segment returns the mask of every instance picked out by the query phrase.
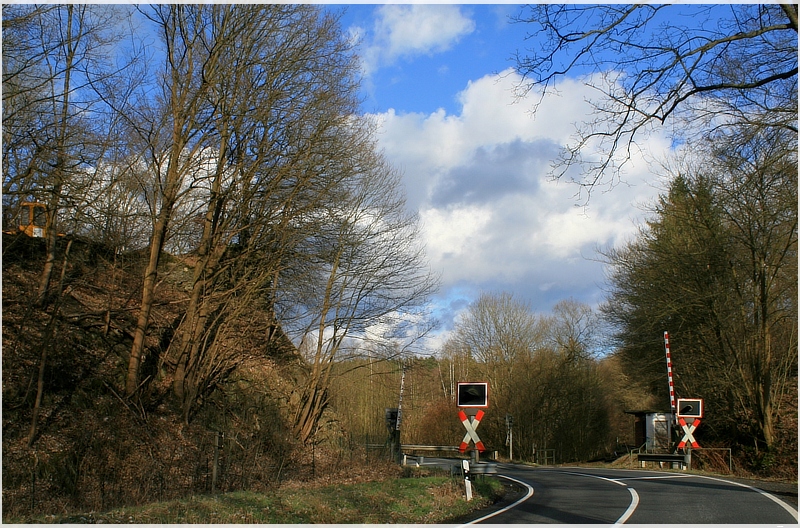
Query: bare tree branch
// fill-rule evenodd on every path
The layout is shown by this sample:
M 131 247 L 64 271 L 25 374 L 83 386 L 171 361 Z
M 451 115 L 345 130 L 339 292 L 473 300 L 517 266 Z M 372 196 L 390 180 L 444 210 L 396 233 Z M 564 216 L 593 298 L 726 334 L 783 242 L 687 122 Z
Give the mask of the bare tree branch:
M 591 101 L 596 113 L 579 126 L 577 140 L 565 146 L 562 156 L 554 165 L 553 177 L 563 177 L 571 166 L 581 166 L 584 174 L 575 182 L 588 192 L 600 184 L 612 186 L 620 180 L 621 172 L 638 140 L 644 138 L 653 125 L 680 120 L 676 139 L 686 140 L 694 135 L 703 135 L 714 127 L 733 126 L 747 121 L 797 131 L 797 6 L 781 5 L 684 6 L 668 5 L 596 6 L 543 4 L 525 7 L 514 21 L 533 26 L 530 37 L 536 46 L 516 54 L 517 69 L 524 78 L 518 92 L 523 95 L 538 89 L 542 97 L 567 75 L 580 75 L 599 95 Z M 598 155 L 586 155 L 589 146 L 600 151 Z

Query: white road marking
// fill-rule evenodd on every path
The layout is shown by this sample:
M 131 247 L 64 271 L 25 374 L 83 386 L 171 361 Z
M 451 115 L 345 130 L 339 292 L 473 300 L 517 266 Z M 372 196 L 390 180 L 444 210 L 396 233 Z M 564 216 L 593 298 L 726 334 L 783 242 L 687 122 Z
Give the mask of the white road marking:
M 702 475 L 693 474 L 673 475 L 667 475 L 648 476 L 628 477 L 620 477 L 620 480 L 648 480 L 665 479 L 688 478 L 694 477 L 717 481 L 746 488 L 759 493 L 768 498 L 780 506 L 793 516 L 795 520 L 798 520 L 798 512 L 791 506 L 777 497 L 761 489 L 745 484 L 720 478 L 713 477 Z
M 578 476 L 589 477 L 607 481 L 623 486 L 628 486 L 624 482 L 620 482 L 620 480 L 612 478 L 589 474 L 574 472 L 563 472 L 565 473 L 574 475 Z
M 629 480 L 646 480 L 669 479 L 688 478 L 695 477 L 718 481 L 746 488 L 758 492 L 778 504 L 793 516 L 798 521 L 798 512 L 782 500 L 763 490 L 745 484 L 714 477 L 692 474 L 666 474 L 650 476 L 622 477 L 616 479 L 607 477 L 576 472 L 564 472 L 572 475 L 596 478 L 617 484 L 627 488 L 631 496 L 631 502 L 625 512 L 614 524 L 619 525 L 623 524 L 632 516 L 639 504 L 639 496 L 635 489 L 622 481 Z M 456 527 L 460 528 L 481 522 L 516 507 L 534 494 L 533 488 L 525 482 L 503 475 L 497 476 L 515 482 L 528 489 L 526 495 L 512 504 L 485 516 Z
M 767 497 L 782 507 L 793 516 L 796 521 L 798 520 L 798 512 L 793 508 L 782 500 L 763 490 L 745 484 L 714 477 L 699 475 L 695 475 L 698 477 L 722 482 L 735 485 L 753 490 Z
M 596 478 L 617 484 L 627 488 L 631 495 L 631 502 L 626 510 L 623 514 L 614 524 L 617 525 L 624 524 L 631 516 L 635 511 L 639 503 L 639 496 L 635 489 L 618 479 L 589 474 L 573 472 L 566 472 L 573 475 Z
M 511 477 L 503 475 L 498 475 L 498 477 L 513 481 L 527 488 L 527 492 L 525 496 L 513 503 L 497 511 L 474 520 L 459 526 L 458 528 L 478 523 L 507 511 L 517 506 L 531 497 L 534 493 L 534 489 L 526 483 Z
M 613 524 L 617 525 L 624 524 L 630 517 L 636 509 L 639 503 L 639 497 L 637 493 L 634 488 L 629 487 L 627 488 L 631 495 L 632 499 L 630 504 L 628 508 L 618 520 Z

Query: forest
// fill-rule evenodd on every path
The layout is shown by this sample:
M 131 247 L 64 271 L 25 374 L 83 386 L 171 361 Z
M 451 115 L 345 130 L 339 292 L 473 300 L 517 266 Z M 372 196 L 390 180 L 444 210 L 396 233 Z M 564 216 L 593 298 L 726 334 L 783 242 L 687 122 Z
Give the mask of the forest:
M 3 5 L 3 174 L 2 319 L 3 519 L 31 512 L 96 510 L 215 491 L 257 490 L 360 468 L 387 454 L 369 447 L 387 443 L 386 409 L 401 408 L 401 443 L 457 446 L 464 432 L 455 403 L 455 386 L 460 381 L 487 381 L 491 404 L 480 427 L 481 439 L 501 457 L 509 457 L 509 417 L 513 418 L 513 459 L 535 462 L 613 461 L 635 448 L 632 411 L 670 409 L 663 334 L 670 333 L 677 394 L 705 400 L 706 412 L 697 436 L 703 447 L 731 448 L 736 474 L 797 480 L 797 274 L 797 10 L 759 9 L 763 38 L 790 50 L 789 73 L 749 68 L 746 53 L 720 54 L 706 73 L 734 77 L 744 71 L 765 73 L 739 85 L 710 79 L 701 94 L 723 90 L 717 100 L 698 103 L 703 133 L 662 169 L 670 181 L 635 238 L 621 247 L 600 249 L 608 274 L 606 301 L 596 308 L 568 298 L 540 314 L 509 292 L 484 292 L 467 310 L 440 349 L 424 352 L 420 344 L 436 326 L 427 304 L 439 280 L 426 263 L 418 218 L 406 210 L 400 176 L 377 148 L 376 124 L 359 112 L 357 51 L 332 14 L 314 5 Z M 614 94 L 614 102 L 636 109 L 636 82 Z M 580 21 L 558 12 L 537 19 L 556 24 Z M 543 62 L 520 62 L 533 78 Z M 563 161 L 567 166 L 579 158 L 579 144 Z M 633 124 L 622 139 L 629 142 L 642 124 Z M 683 93 L 673 109 L 696 93 Z

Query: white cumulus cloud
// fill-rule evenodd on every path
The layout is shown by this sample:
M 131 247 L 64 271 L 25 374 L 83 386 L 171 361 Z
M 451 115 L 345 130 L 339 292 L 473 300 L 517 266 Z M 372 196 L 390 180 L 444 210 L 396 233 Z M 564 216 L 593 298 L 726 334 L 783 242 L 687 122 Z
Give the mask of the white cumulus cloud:
M 576 187 L 565 181 L 552 181 L 549 170 L 561 146 L 570 140 L 578 123 L 591 111 L 586 101 L 590 90 L 579 80 L 566 80 L 558 86 L 558 94 L 546 96 L 534 117 L 529 111 L 538 94 L 516 101 L 513 90 L 521 80 L 512 70 L 471 81 L 459 95 L 461 111 L 453 116 L 442 110 L 428 114 L 388 111 L 378 116 L 381 123 L 380 143 L 388 159 L 403 172 L 409 207 L 419 212 L 431 265 L 442 273 L 441 305 L 450 306 L 454 290 L 468 283 L 481 290 L 508 291 L 519 295 L 538 310 L 549 311 L 557 301 L 570 296 L 591 304 L 600 301 L 603 267 L 597 260 L 596 248 L 617 245 L 634 234 L 637 221 L 643 215 L 640 205 L 649 201 L 660 189 L 644 156 L 636 151 L 626 169 L 625 182 L 606 193 L 594 193 L 588 207 L 576 207 Z M 654 156 L 669 149 L 669 142 L 656 134 L 645 140 L 647 151 Z
M 361 37 L 365 42 L 362 58 L 364 70 L 368 76 L 381 66 L 391 65 L 400 58 L 411 58 L 422 55 L 430 55 L 448 50 L 464 36 L 475 31 L 475 22 L 462 12 L 459 6 L 443 4 L 427 5 L 412 4 L 408 5 L 386 4 L 377 8 L 374 26 L 370 32 L 362 28 L 350 28 L 351 33 Z

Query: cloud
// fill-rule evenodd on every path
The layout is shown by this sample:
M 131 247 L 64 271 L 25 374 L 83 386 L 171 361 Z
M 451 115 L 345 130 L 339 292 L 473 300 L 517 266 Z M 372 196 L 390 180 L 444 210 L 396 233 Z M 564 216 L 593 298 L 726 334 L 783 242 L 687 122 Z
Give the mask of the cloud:
M 419 212 L 427 251 L 432 267 L 442 273 L 442 292 L 436 302 L 448 328 L 467 299 L 474 300 L 481 291 L 509 291 L 529 302 L 536 311 L 548 312 L 557 301 L 570 297 L 595 305 L 602 297 L 603 266 L 597 260 L 596 248 L 616 246 L 636 233 L 636 220 L 642 216 L 639 206 L 654 197 L 660 185 L 653 180 L 646 158 L 637 151 L 626 169 L 625 182 L 606 193 L 594 193 L 588 207 L 575 207 L 577 187 L 565 181 L 553 181 L 548 173 L 559 148 L 570 140 L 575 130 L 574 124 L 589 115 L 589 89 L 579 80 L 566 80 L 558 86 L 558 94 L 546 96 L 534 117 L 528 112 L 538 94 L 529 94 L 528 99 L 516 100 L 513 89 L 521 79 L 511 70 L 470 81 L 458 97 L 462 110 L 453 116 L 442 110 L 429 114 L 386 112 L 378 116 L 381 123 L 379 141 L 389 161 L 403 172 L 409 207 Z M 670 143 L 661 136 L 652 135 L 645 146 L 650 153 L 665 152 Z
M 362 37 L 365 45 L 362 54 L 363 67 L 367 76 L 382 66 L 391 65 L 401 58 L 409 59 L 421 55 L 430 55 L 448 50 L 464 36 L 473 32 L 476 26 L 474 21 L 464 14 L 458 6 L 445 4 L 427 5 L 412 4 L 407 5 L 385 4 L 376 9 L 374 25 L 370 34 L 363 28 L 349 28 L 352 35 Z
M 535 193 L 539 185 L 539 176 L 548 169 L 542 162 L 557 153 L 557 145 L 547 140 L 524 141 L 517 139 L 510 142 L 489 146 L 478 146 L 464 163 L 446 172 L 432 187 L 430 199 L 433 205 L 444 206 L 454 203 L 488 203 L 510 194 L 528 194 Z

